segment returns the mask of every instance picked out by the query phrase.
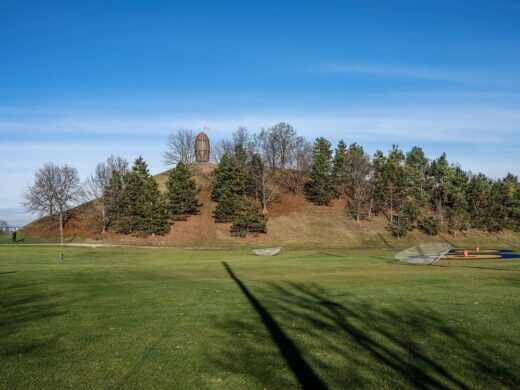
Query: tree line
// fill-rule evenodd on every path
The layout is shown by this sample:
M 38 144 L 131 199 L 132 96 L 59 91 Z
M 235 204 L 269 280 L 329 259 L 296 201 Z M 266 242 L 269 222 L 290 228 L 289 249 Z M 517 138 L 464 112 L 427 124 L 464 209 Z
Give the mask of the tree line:
M 396 238 L 416 229 L 430 235 L 436 235 L 442 230 L 455 233 L 473 228 L 495 233 L 504 229 L 520 231 L 520 184 L 517 176 L 509 173 L 503 178 L 494 180 L 481 173 L 474 174 L 447 160 L 446 153 L 433 160 L 427 158 L 422 148 L 416 146 L 406 152 L 395 145 L 386 153 L 379 150 L 370 156 L 358 143 L 347 144 L 341 139 L 334 150 L 327 139 L 320 137 L 312 144 L 298 134 L 290 124 L 282 122 L 251 135 L 245 127 L 239 127 L 229 139 L 221 140 L 216 148 L 217 152 L 212 158 L 219 164 L 215 174 L 215 185 L 212 198 L 219 202 L 216 212 L 216 220 L 233 221 L 232 211 L 237 209 L 237 198 L 229 200 L 229 193 L 258 204 L 264 215 L 268 215 L 268 205 L 277 200 L 281 192 L 303 193 L 309 201 L 317 205 L 329 206 L 336 198 L 345 201 L 346 214 L 358 222 L 375 216 L 387 218 L 387 228 Z M 226 188 L 224 199 L 219 195 L 221 186 Z
M 459 165 L 449 163 L 445 154 L 433 160 L 428 159 L 420 147 L 413 147 L 408 153 L 395 146 L 386 153 L 378 150 L 371 156 L 357 143 L 347 144 L 341 139 L 334 149 L 327 139 L 320 137 L 311 143 L 298 134 L 291 124 L 282 122 L 252 134 L 244 127 L 239 127 L 230 137 L 212 146 L 212 160 L 216 165 L 211 197 L 217 204 L 214 213 L 215 222 L 231 223 L 231 234 L 240 236 L 265 233 L 270 204 L 277 201 L 281 192 L 302 193 L 313 205 L 328 206 L 337 199 L 344 201 L 346 215 L 359 222 L 375 216 L 387 218 L 389 231 L 398 238 L 415 229 L 434 235 L 443 230 L 454 233 L 472 228 L 495 232 L 505 229 L 520 230 L 520 185 L 517 177 L 511 174 L 497 180 L 463 170 Z M 44 164 L 36 173 L 34 181 L 24 193 L 24 203 L 28 210 L 57 217 L 62 237 L 67 209 L 87 199 L 95 209 L 96 221 L 102 233 L 110 228 L 121 233 L 142 236 L 167 233 L 175 221 L 185 219 L 198 212 L 197 187 L 188 165 L 194 162 L 195 131 L 188 129 L 179 129 L 168 137 L 164 159 L 165 165 L 174 165 L 163 192 L 149 172 L 146 162 L 139 156 L 130 170 L 126 160 L 112 156 L 97 166 L 93 174 L 82 184 L 75 169 L 67 165 Z
M 36 172 L 34 183 L 28 186 L 24 194 L 24 204 L 30 211 L 53 217 L 57 215 L 62 244 L 66 212 L 79 203 L 85 201 L 93 208 L 97 225 L 101 232 L 106 232 L 109 228 L 119 233 L 143 237 L 168 233 L 173 223 L 178 220 L 184 220 L 189 216 L 197 213 L 200 206 L 196 196 L 198 189 L 189 169 L 182 161 L 171 171 L 166 183 L 166 191 L 160 192 L 158 183 L 150 173 L 147 164 L 142 157 L 137 158 L 130 170 L 127 161 L 119 157 L 110 156 L 106 161 L 98 164 L 94 173 L 82 184 L 76 170 L 66 165 L 62 166 L 50 163 L 45 164 Z
M 462 169 L 459 165 L 449 163 L 444 153 L 437 159 L 429 160 L 420 147 L 414 147 L 406 153 L 396 145 L 386 154 L 378 150 L 372 157 L 365 153 L 362 147 L 355 143 L 348 147 L 340 140 L 333 155 L 330 144 L 325 138 L 318 138 L 314 144 L 313 153 L 313 161 L 305 188 L 307 199 L 315 204 L 328 205 L 335 198 L 345 198 L 348 214 L 358 221 L 377 215 L 384 215 L 388 221 L 388 229 L 395 237 L 400 237 L 417 228 L 430 235 L 436 235 L 442 229 L 454 233 L 474 228 L 492 232 L 497 232 L 504 229 L 520 230 L 520 184 L 517 177 L 510 173 L 501 179 L 493 180 L 480 173 L 475 175 Z

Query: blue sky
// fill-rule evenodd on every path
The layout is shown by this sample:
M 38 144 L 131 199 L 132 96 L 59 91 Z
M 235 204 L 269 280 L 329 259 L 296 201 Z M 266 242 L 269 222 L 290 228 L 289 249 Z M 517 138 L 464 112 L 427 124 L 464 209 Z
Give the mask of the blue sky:
M 0 218 L 20 225 L 31 219 L 20 211 L 20 195 L 36 169 L 46 160 L 76 166 L 83 178 L 111 153 L 131 160 L 142 154 L 153 173 L 162 171 L 161 156 L 167 134 L 178 127 L 210 126 L 209 136 L 215 142 L 243 124 L 253 132 L 282 120 L 291 122 L 300 133 L 311 139 L 323 135 L 335 143 L 339 138 L 363 144 L 368 151 L 387 150 L 395 143 L 406 149 L 419 144 L 432 159 L 445 150 L 451 162 L 459 162 L 465 169 L 498 177 L 510 172 L 520 173 L 520 2 L 513 0 L 380 0 L 264 1 L 260 2 L 232 1 L 46 1 L 0 0 Z

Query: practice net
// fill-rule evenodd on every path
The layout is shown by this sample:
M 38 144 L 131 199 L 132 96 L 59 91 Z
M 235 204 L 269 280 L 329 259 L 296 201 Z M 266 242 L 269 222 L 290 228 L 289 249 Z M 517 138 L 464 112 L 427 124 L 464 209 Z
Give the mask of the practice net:
M 451 250 L 451 246 L 447 244 L 441 243 L 433 243 L 431 244 L 426 244 L 420 245 L 410 248 L 398 253 L 395 258 L 401 262 L 417 265 L 430 265 L 434 262 L 439 260 Z

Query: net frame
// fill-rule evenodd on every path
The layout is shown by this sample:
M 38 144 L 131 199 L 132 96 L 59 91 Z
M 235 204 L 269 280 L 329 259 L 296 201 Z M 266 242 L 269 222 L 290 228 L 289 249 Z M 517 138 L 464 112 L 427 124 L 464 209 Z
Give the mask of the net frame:
M 409 248 L 398 253 L 394 256 L 398 261 L 403 262 L 408 264 L 419 265 L 430 265 L 434 262 L 438 261 L 452 249 L 450 245 L 445 243 L 431 243 L 429 244 L 424 244 Z

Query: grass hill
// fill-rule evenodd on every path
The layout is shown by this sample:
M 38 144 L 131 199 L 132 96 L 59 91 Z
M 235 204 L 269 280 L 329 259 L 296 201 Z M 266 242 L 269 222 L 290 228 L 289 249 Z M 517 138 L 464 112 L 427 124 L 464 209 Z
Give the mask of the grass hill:
M 216 205 L 210 198 L 210 194 L 214 164 L 194 164 L 191 168 L 197 183 L 200 188 L 199 199 L 202 204 L 199 215 L 192 216 L 186 221 L 176 221 L 169 234 L 144 239 L 123 235 L 110 231 L 101 237 L 103 244 L 123 244 L 192 247 L 263 246 L 282 245 L 288 247 L 353 247 L 398 248 L 416 243 L 436 241 L 448 241 L 454 246 L 490 245 L 500 247 L 520 247 L 520 234 L 506 231 L 498 234 L 473 231 L 453 235 L 445 233 L 431 237 L 415 231 L 400 239 L 392 237 L 386 229 L 387 222 L 384 216 L 374 218 L 359 223 L 349 217 L 345 210 L 345 201 L 335 200 L 331 206 L 316 206 L 306 201 L 304 196 L 290 193 L 282 193 L 277 201 L 269 206 L 267 234 L 246 238 L 232 237 L 229 232 L 229 224 L 215 224 L 211 213 Z M 96 242 L 96 237 L 100 236 L 92 208 L 88 203 L 74 209 L 65 227 L 65 236 L 70 237 L 75 236 L 88 242 Z M 25 236 L 51 238 L 59 235 L 57 223 L 49 218 L 43 218 L 33 222 L 24 228 Z M 155 176 L 162 190 L 169 175 L 169 170 Z

